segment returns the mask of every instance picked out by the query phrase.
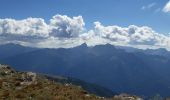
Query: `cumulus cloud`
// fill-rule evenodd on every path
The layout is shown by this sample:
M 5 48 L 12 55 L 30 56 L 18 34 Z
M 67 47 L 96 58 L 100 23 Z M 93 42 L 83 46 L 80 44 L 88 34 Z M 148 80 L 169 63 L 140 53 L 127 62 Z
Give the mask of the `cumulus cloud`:
M 84 28 L 85 24 L 83 20 L 82 16 L 72 17 L 74 18 L 69 17 L 65 15 L 54 15 L 51 20 L 50 18 L 50 23 L 46 23 L 43 18 L 29 18 L 21 20 L 9 19 L 0 19 L 0 41 L 1 43 L 12 42 L 23 43 L 28 44 L 32 43 L 35 45 L 45 41 L 48 40 L 55 41 L 51 38 L 71 38 L 78 37 L 79 35 L 79 34 L 83 33 Z M 58 39 L 54 39 L 56 40 Z M 59 39 L 58 40 L 59 42 Z
M 49 48 L 62 48 L 60 47 L 68 48 L 72 47 L 77 46 L 85 42 L 89 45 L 94 46 L 94 45 L 103 44 L 109 43 L 115 45 L 120 45 L 137 47 L 144 48 L 148 48 L 152 47 L 159 48 L 165 48 L 169 49 L 170 47 L 170 36 L 165 35 L 155 32 L 152 28 L 145 26 L 140 27 L 135 25 L 131 25 L 127 27 L 121 27 L 116 25 L 106 26 L 102 25 L 102 23 L 98 22 L 94 22 L 94 27 L 90 30 L 85 30 L 85 24 L 83 20 L 82 16 L 72 17 L 72 18 L 65 15 L 56 15 L 51 18 L 49 23 L 47 23 L 41 18 L 29 18 L 21 20 L 9 19 L 0 19 L 0 43 L 17 43 L 22 45 L 38 47 Z
M 104 42 L 112 44 L 117 45 L 135 46 L 146 47 L 155 47 L 159 48 L 160 47 L 169 48 L 170 46 L 170 37 L 162 34 L 160 34 L 156 32 L 151 28 L 146 26 L 139 27 L 134 25 L 131 25 L 127 27 L 113 26 L 105 26 L 103 25 L 99 22 L 95 22 L 94 25 L 95 25 L 93 30 L 90 31 L 84 35 L 82 37 L 88 41 L 91 39 L 95 41 L 94 43 L 96 43 L 96 38 L 104 43 Z M 84 37 L 87 37 L 87 39 L 85 38 Z M 97 43 L 99 43 L 98 41 Z
M 83 32 L 85 24 L 83 20 L 82 16 L 75 17 L 71 18 L 66 16 L 67 15 L 61 16 L 63 15 L 55 15 L 57 16 L 53 16 L 53 17 L 50 21 L 50 26 L 52 27 L 52 31 L 51 31 L 50 35 L 58 37 L 63 37 L 67 38 L 72 37 L 76 37 L 81 33 Z
M 170 1 L 168 2 L 167 3 L 164 7 L 163 10 L 163 12 L 167 13 L 170 12 Z
M 45 23 L 44 19 L 38 18 L 28 18 L 23 20 L 7 19 L 0 19 L 0 35 L 3 36 L 7 36 L 7 37 L 11 35 L 14 36 L 23 36 L 38 37 L 48 37 L 49 29 L 48 25 Z

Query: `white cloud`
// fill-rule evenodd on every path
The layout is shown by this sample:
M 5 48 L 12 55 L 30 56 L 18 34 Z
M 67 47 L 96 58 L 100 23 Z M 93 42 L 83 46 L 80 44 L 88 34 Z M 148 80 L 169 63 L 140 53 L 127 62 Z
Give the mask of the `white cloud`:
M 7 37 L 11 35 L 14 36 L 24 36 L 39 37 L 48 37 L 49 29 L 48 25 L 44 22 L 44 19 L 38 18 L 28 18 L 23 20 L 7 19 L 0 19 L 0 35 L 3 36 L 7 36 Z
M 76 37 L 81 33 L 83 32 L 85 24 L 83 20 L 82 16 L 75 17 L 71 18 L 66 16 L 67 15 L 61 16 L 63 15 L 55 15 L 57 16 L 53 16 L 53 17 L 50 21 L 50 25 L 52 28 L 52 33 L 51 31 L 50 35 L 60 37 L 67 37 L 65 38 L 72 37 Z
M 157 3 L 152 3 L 148 5 L 148 8 L 151 8 L 155 6 L 156 4 Z
M 163 12 L 167 13 L 170 12 L 170 1 L 168 2 L 167 3 L 164 7 L 163 10 Z
M 165 48 L 169 49 L 170 47 L 170 36 L 165 35 L 155 32 L 152 28 L 145 26 L 140 27 L 135 25 L 131 25 L 127 27 L 122 27 L 114 25 L 112 26 L 105 26 L 103 25 L 99 22 L 94 22 L 94 26 L 95 27 L 90 30 L 85 30 L 85 24 L 83 20 L 82 16 L 72 17 L 72 18 L 65 15 L 57 15 L 53 16 L 49 23 L 47 23 L 41 18 L 29 18 L 21 20 L 9 19 L 0 19 L 0 43 L 16 43 L 28 46 L 30 46 L 48 48 L 58 48 L 62 47 L 67 48 L 76 46 L 81 44 L 85 42 L 89 45 L 93 45 L 104 44 L 109 43 L 115 45 L 123 45 L 137 47 L 144 48 L 148 48 L 152 47 L 157 48 Z
M 77 37 L 83 32 L 85 23 L 84 22 L 82 16 L 75 17 L 71 18 L 65 15 L 54 15 L 51 20 L 50 18 L 50 23 L 48 24 L 41 18 L 29 18 L 21 20 L 9 19 L 0 19 L 0 40 L 11 42 L 15 41 L 22 42 L 36 42 L 45 41 L 45 39 L 49 39 L 50 37 L 54 37 L 59 38 L 57 37 L 64 38 L 68 38 Z
M 148 5 L 144 6 L 143 5 L 141 9 L 144 10 L 150 9 L 154 7 L 155 5 L 156 7 L 156 3 L 154 2 Z
M 83 38 L 87 40 L 87 41 L 92 40 L 90 41 L 94 40 L 95 42 L 90 43 L 93 45 L 96 45 L 91 43 L 101 43 L 100 42 L 96 42 L 97 40 L 100 41 L 107 43 L 113 44 L 116 45 L 127 45 L 135 47 L 135 46 L 146 47 L 155 47 L 160 48 L 158 47 L 165 48 L 170 48 L 170 37 L 162 34 L 160 34 L 156 32 L 151 28 L 146 26 L 139 27 L 134 25 L 131 25 L 127 27 L 113 26 L 104 26 L 99 22 L 94 22 L 95 26 L 94 29 L 90 31 L 84 35 L 83 34 Z M 88 38 L 85 38 L 86 37 Z

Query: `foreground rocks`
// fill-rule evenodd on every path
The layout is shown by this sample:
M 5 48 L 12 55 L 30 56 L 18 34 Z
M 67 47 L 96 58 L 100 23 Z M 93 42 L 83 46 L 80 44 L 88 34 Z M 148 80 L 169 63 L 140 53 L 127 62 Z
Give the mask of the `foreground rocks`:
M 27 100 L 142 100 L 142 99 L 136 96 L 131 96 L 126 94 L 116 95 L 118 96 L 113 96 L 113 98 L 107 98 L 101 97 L 91 94 L 84 90 L 79 86 L 75 86 L 71 84 L 67 83 L 68 84 L 62 84 L 58 82 L 51 81 L 41 75 L 42 76 L 35 74 L 37 73 L 29 72 L 18 72 L 13 69 L 9 66 L 5 65 L 0 65 L 0 100 L 2 99 L 3 100 Z

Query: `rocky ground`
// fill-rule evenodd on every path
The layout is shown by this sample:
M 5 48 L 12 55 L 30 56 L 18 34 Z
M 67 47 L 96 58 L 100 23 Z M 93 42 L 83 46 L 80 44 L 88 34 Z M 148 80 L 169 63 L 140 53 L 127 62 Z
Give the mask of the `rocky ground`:
M 113 98 L 106 98 L 97 96 L 93 94 L 90 94 L 86 91 L 81 88 L 81 86 L 76 86 L 68 83 L 64 84 L 57 82 L 49 80 L 41 75 L 42 76 L 35 74 L 37 73 L 29 72 L 20 72 L 16 71 L 10 67 L 6 65 L 0 65 L 0 100 L 2 99 L 3 100 L 140 100 L 142 99 L 136 96 L 131 96 L 126 94 L 116 95 L 118 96 L 113 96 Z

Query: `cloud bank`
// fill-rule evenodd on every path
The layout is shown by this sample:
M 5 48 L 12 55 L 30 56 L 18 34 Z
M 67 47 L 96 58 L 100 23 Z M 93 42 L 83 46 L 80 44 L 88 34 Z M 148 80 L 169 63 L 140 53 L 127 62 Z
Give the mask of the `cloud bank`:
M 163 9 L 163 12 L 167 13 L 170 12 L 170 0 L 165 6 Z
M 65 15 L 56 15 L 51 18 L 49 23 L 47 23 L 41 18 L 29 18 L 21 20 L 9 19 L 0 19 L 0 42 L 1 44 L 10 43 L 15 43 L 27 46 L 29 46 L 47 48 L 68 48 L 73 47 L 79 45 L 83 43 L 87 43 L 90 46 L 109 43 L 115 45 L 127 46 L 131 46 L 139 48 L 164 48 L 169 49 L 170 47 L 170 36 L 169 36 L 155 32 L 152 28 L 145 26 L 140 27 L 135 25 L 131 25 L 127 27 L 122 27 L 114 25 L 110 26 L 105 26 L 101 24 L 103 23 L 98 22 L 94 22 L 94 27 L 88 31 L 85 27 L 85 23 L 82 16 L 72 17 L 72 18 Z

